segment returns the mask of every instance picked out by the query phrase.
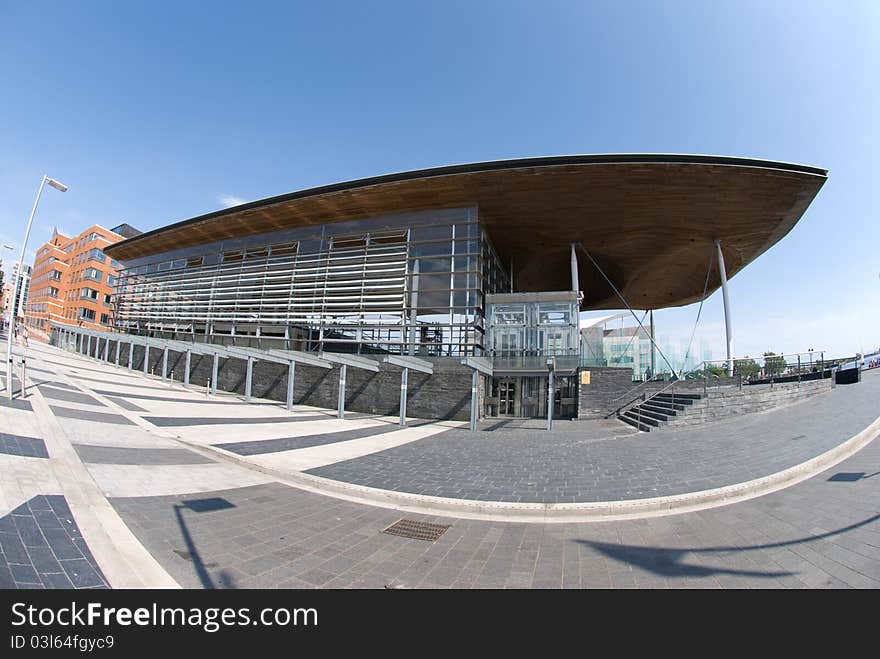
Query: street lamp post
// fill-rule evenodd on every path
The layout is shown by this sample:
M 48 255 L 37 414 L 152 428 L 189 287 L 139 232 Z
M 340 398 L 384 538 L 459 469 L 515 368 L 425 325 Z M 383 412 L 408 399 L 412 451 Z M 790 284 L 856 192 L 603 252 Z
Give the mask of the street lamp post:
M 32 209 L 27 223 L 23 242 L 21 246 L 19 259 L 17 276 L 22 280 L 22 289 L 21 294 L 23 294 L 23 260 L 32 224 L 37 207 L 44 185 L 47 183 L 52 187 L 62 192 L 67 191 L 68 187 L 56 180 L 43 175 Z M 10 309 L 10 324 L 7 334 L 7 377 L 6 386 L 8 399 L 12 400 L 13 384 L 12 378 L 13 374 L 12 341 L 13 330 L 15 319 L 14 314 L 16 310 Z M 13 283 L 13 297 L 15 291 L 17 282 Z M 24 382 L 21 382 L 22 392 L 24 389 Z

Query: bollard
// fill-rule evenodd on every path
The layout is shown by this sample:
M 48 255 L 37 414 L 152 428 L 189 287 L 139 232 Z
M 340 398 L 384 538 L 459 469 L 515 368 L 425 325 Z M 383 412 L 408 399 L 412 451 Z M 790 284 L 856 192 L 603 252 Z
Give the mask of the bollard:
M 210 380 L 207 380 L 206 383 L 206 396 L 210 396 Z
M 26 391 L 25 381 L 26 371 L 25 358 L 23 357 L 21 361 L 21 390 L 20 392 L 23 399 L 27 396 Z
M 172 368 L 170 375 L 169 386 L 170 388 L 173 384 L 174 380 L 174 372 Z

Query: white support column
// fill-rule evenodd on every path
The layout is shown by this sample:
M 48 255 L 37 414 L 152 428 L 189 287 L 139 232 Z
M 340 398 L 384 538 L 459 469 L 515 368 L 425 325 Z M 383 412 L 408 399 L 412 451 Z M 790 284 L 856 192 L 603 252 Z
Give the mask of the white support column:
M 477 431 L 478 411 L 478 383 L 479 373 L 477 369 L 473 369 L 471 388 L 471 399 L 470 422 L 470 431 Z
M 87 346 L 86 355 L 87 357 L 91 358 L 92 348 L 92 337 L 93 336 L 89 335 L 87 341 Z
M 219 354 L 214 352 L 214 356 L 212 369 L 211 392 L 212 394 L 216 394 L 217 389 L 218 371 Z
M 343 364 L 340 367 L 339 383 L 338 388 L 338 407 L 337 414 L 338 418 L 343 419 L 344 417 L 345 398 L 347 365 Z
M 191 359 L 192 351 L 187 349 L 185 359 L 185 369 L 184 378 L 183 382 L 184 386 L 189 386 Z
M 104 350 L 104 354 L 103 359 L 105 363 L 109 363 L 109 345 L 110 341 L 109 337 L 106 337 L 105 340 Z
M 131 371 L 133 367 L 133 357 L 134 343 L 132 340 L 130 343 L 128 363 L 128 370 Z
M 246 375 L 245 388 L 245 401 L 251 401 L 252 381 L 254 357 L 247 357 Z
M 547 431 L 552 430 L 554 402 L 554 369 L 550 368 L 548 375 L 548 384 L 547 407 Z
M 292 411 L 294 394 L 295 374 L 295 370 L 296 362 L 291 359 L 288 363 L 288 380 L 287 385 L 286 408 L 288 411 Z
M 408 368 L 403 368 L 401 372 L 400 399 L 400 426 L 406 426 L 406 415 L 408 387 Z
M 733 343 L 727 277 L 725 264 L 720 242 L 716 238 L 715 243 L 717 253 L 722 290 L 725 326 L 727 343 L 727 350 L 728 372 L 729 377 L 733 376 L 734 369 L 733 352 Z
M 162 370 L 161 376 L 163 383 L 167 378 L 167 374 L 168 354 L 169 350 L 166 346 L 163 351 Z
M 121 343 L 122 343 L 121 339 L 117 339 L 117 342 L 115 354 L 115 366 L 119 366 L 120 357 Z
M 143 374 L 145 377 L 148 373 L 149 354 L 150 350 L 149 344 L 145 343 L 144 348 Z

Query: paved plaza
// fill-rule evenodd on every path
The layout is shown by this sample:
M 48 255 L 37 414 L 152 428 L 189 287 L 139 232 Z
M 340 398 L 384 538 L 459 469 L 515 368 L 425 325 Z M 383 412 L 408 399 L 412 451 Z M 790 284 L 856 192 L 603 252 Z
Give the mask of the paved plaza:
M 353 413 L 340 420 L 332 410 L 255 400 L 190 388 L 33 342 L 28 350 L 27 398 L 0 402 L 0 587 L 368 588 L 879 587 L 880 579 L 880 443 L 871 440 L 880 424 L 880 374 L 868 371 L 859 385 L 843 386 L 789 407 L 694 428 L 641 433 L 616 421 L 557 421 L 551 433 L 533 421 L 487 421 L 473 434 L 460 422 L 429 423 L 413 419 L 402 429 L 395 418 Z M 553 519 L 554 506 L 605 503 L 621 506 L 660 497 L 687 497 L 719 488 L 737 488 L 812 463 L 826 466 L 740 497 L 621 519 Z M 450 527 L 434 543 L 381 532 L 403 517 Z M 516 521 L 516 511 L 544 505 L 545 522 Z

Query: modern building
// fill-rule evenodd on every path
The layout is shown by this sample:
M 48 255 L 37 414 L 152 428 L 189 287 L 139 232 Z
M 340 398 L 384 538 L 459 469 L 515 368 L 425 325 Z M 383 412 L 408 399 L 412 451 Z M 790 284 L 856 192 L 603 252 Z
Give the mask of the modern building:
M 10 299 L 7 312 L 12 320 L 24 318 L 26 306 L 29 297 L 30 291 L 32 268 L 26 264 L 22 269 L 23 271 L 20 275 L 18 263 L 13 265 L 12 274 L 12 279 L 14 290 Z
M 125 224 L 110 230 L 95 224 L 73 238 L 54 231 L 51 239 L 37 250 L 33 268 L 32 287 L 26 307 L 25 321 L 28 326 L 48 333 L 51 322 L 94 329 L 115 327 L 115 289 L 119 263 L 103 254 L 105 248 L 128 237 L 133 237 L 139 233 Z
M 651 359 L 656 360 L 656 354 L 652 354 L 653 348 L 650 332 L 650 325 L 628 325 L 633 317 L 628 311 L 612 315 L 583 319 L 580 323 L 581 347 L 583 358 L 581 363 L 585 366 L 605 366 L 625 368 L 631 368 L 634 381 L 650 378 L 657 368 Z
M 350 371 L 347 393 L 344 369 L 299 368 L 288 398 L 305 403 L 335 407 L 336 384 L 350 409 L 381 413 L 395 413 L 399 399 L 386 356 L 420 359 L 433 364 L 433 372 L 404 382 L 413 416 L 467 418 L 472 399 L 481 415 L 534 416 L 576 414 L 578 391 L 590 378 L 577 376 L 582 361 L 578 311 L 623 308 L 654 309 L 689 304 L 723 286 L 718 264 L 707 274 L 708 261 L 721 257 L 730 278 L 792 230 L 827 178 L 825 169 L 767 161 L 709 156 L 649 155 L 607 155 L 539 158 L 460 165 L 381 176 L 305 190 L 221 210 L 138 235 L 104 248 L 108 256 L 124 264 L 119 273 L 117 327 L 126 333 L 182 344 L 224 345 L 246 350 L 297 351 L 317 356 L 358 355 L 380 365 L 377 371 Z M 273 362 L 247 359 L 247 387 L 262 396 L 284 399 L 284 379 Z M 242 362 L 228 358 L 218 369 L 230 389 L 243 386 Z

